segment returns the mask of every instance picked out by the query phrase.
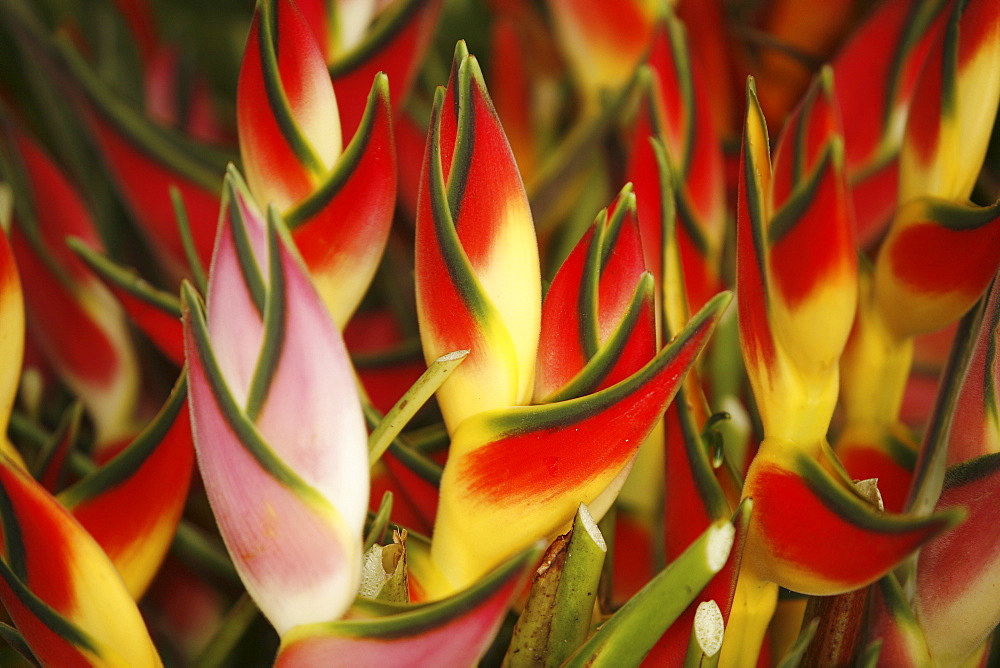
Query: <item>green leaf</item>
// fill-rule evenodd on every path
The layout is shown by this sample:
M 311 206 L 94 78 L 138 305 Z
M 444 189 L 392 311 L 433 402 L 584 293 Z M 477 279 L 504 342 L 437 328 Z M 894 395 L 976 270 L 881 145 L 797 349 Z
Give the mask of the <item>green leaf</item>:
M 734 541 L 735 529 L 731 521 L 719 521 L 710 526 L 688 549 L 662 571 L 610 618 L 565 664 L 569 668 L 607 666 L 638 665 L 663 634 L 683 612 L 711 579 L 726 563 Z
M 438 357 L 401 398 L 396 403 L 384 417 L 369 438 L 369 458 L 372 466 L 377 462 L 397 437 L 407 423 L 469 354 L 470 350 L 460 350 Z
M 607 549 L 604 539 L 585 504 L 581 504 L 571 531 L 557 538 L 546 553 L 534 577 L 530 595 L 523 611 L 514 629 L 512 641 L 504 658 L 503 665 L 511 668 L 535 666 L 555 667 L 561 665 L 586 638 L 589 632 L 599 583 Z

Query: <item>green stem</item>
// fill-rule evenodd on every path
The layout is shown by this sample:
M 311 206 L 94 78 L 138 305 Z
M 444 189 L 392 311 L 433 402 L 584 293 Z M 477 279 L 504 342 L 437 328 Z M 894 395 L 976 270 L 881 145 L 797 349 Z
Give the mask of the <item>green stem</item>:
M 684 664 L 685 668 L 713 668 L 718 665 L 724 633 L 725 622 L 718 604 L 713 600 L 701 602 L 696 609 L 688 648 Z
M 734 526 L 729 521 L 720 521 L 713 524 L 681 555 L 655 577 L 608 620 L 564 665 L 568 668 L 632 665 L 638 665 L 662 635 L 676 620 L 711 579 L 726 564 L 735 536 Z
M 505 668 L 525 668 L 539 666 L 554 668 L 561 665 L 586 638 L 589 632 L 606 552 L 606 543 L 585 505 L 581 504 L 571 532 L 556 539 L 545 554 L 533 580 L 529 598 L 516 625 L 503 662 Z
M 430 366 L 384 417 L 369 437 L 369 449 L 370 465 L 374 466 L 402 430 L 406 424 L 468 355 L 468 349 L 446 354 L 438 358 Z
M 224 665 L 249 627 L 257 617 L 259 610 L 249 594 L 244 593 L 236 602 L 222 621 L 218 629 L 192 663 L 203 668 L 213 668 Z

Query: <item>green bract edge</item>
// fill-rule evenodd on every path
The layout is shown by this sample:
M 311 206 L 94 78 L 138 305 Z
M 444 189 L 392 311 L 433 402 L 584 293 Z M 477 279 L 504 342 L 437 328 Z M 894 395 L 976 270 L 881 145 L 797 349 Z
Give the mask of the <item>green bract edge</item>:
M 843 486 L 824 469 L 821 464 L 806 453 L 797 453 L 794 468 L 808 489 L 831 511 L 845 521 L 867 531 L 888 534 L 896 534 L 928 528 L 942 530 L 955 525 L 965 517 L 964 509 L 954 508 L 925 517 L 919 517 L 881 513 L 865 502 L 850 489 Z
M 314 174 L 322 174 L 325 170 L 323 163 L 312 147 L 308 139 L 302 132 L 295 120 L 290 103 L 285 92 L 278 61 L 277 49 L 280 36 L 278 12 L 278 4 L 273 0 L 267 0 L 259 3 L 258 50 L 264 87 L 268 102 L 268 106 L 283 137 L 294 154 L 307 169 Z M 290 12 L 296 9 L 289 7 Z
M 57 635 L 75 647 L 99 656 L 98 646 L 94 639 L 88 634 L 64 617 L 34 594 L 22 580 L 18 578 L 6 561 L 0 558 L 0 575 L 18 599 L 36 619 Z
M 614 367 L 620 355 L 631 339 L 640 316 L 642 303 L 649 301 L 652 305 L 654 298 L 654 279 L 651 273 L 645 271 L 638 282 L 625 315 L 603 345 L 579 372 L 564 386 L 544 399 L 546 403 L 557 402 L 587 395 L 595 391 Z
M 211 347 L 203 303 L 188 282 L 182 283 L 182 308 L 186 311 L 194 345 L 192 352 L 200 359 L 212 396 L 221 415 L 233 434 L 259 465 L 280 483 L 317 508 L 330 508 L 329 501 L 281 460 L 258 432 L 256 427 L 239 407 L 228 388 Z
M 120 453 L 109 462 L 94 472 L 60 493 L 57 497 L 63 505 L 70 509 L 111 489 L 125 482 L 141 468 L 171 430 L 178 415 L 187 401 L 187 371 L 183 368 L 167 400 L 155 417 L 139 435 Z
M 485 422 L 487 432 L 500 439 L 534 432 L 560 428 L 585 417 L 598 414 L 640 390 L 642 386 L 676 359 L 693 338 L 714 325 L 731 300 L 732 293 L 723 292 L 710 299 L 702 309 L 690 320 L 682 332 L 641 369 L 616 385 L 586 396 L 548 404 L 511 407 L 486 411 L 472 416 L 466 420 Z
M 351 140 L 338 159 L 334 167 L 315 190 L 303 200 L 296 204 L 283 216 L 288 227 L 294 230 L 322 211 L 339 193 L 359 165 L 370 143 L 372 132 L 381 109 L 388 116 L 390 112 L 390 98 L 388 76 L 381 72 L 375 76 L 359 126 Z
M 95 273 L 107 282 L 114 285 L 139 300 L 161 311 L 167 316 L 179 318 L 181 313 L 180 302 L 175 295 L 159 289 L 144 280 L 135 269 L 121 265 L 102 253 L 98 252 L 76 237 L 69 237 L 66 242 L 72 251 Z
M 379 608 L 385 615 L 380 618 L 344 620 L 299 626 L 285 633 L 283 647 L 301 641 L 328 636 L 343 638 L 377 638 L 382 641 L 415 636 L 439 628 L 446 623 L 470 611 L 535 562 L 541 553 L 544 545 L 536 544 L 511 559 L 477 582 L 471 587 L 443 600 L 415 605 L 395 603 L 380 603 Z

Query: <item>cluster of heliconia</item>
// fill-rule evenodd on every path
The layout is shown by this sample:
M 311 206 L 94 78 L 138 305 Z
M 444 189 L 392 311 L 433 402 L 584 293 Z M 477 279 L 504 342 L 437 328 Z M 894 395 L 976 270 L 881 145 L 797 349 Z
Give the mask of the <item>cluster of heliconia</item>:
M 984 666 L 1000 657 L 1000 530 L 1000 8 L 996 0 L 677 0 L 272 0 L 187 3 L 170 0 L 0 0 L 0 408 L 0 664 L 15 666 L 633 666 Z

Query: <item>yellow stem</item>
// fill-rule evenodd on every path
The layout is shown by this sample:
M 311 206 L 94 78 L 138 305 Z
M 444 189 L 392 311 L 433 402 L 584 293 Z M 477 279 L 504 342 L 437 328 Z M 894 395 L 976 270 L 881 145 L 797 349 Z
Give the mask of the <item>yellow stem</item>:
M 727 625 L 719 662 L 719 668 L 737 668 L 756 665 L 766 632 L 777 605 L 778 585 L 761 579 L 753 572 L 743 568 L 738 579 L 734 600 Z
M 908 337 L 900 337 L 892 332 L 874 304 L 869 287 L 871 280 L 863 280 L 855 324 L 841 360 L 841 396 L 846 424 L 888 427 L 897 421 L 913 357 L 913 339 Z

